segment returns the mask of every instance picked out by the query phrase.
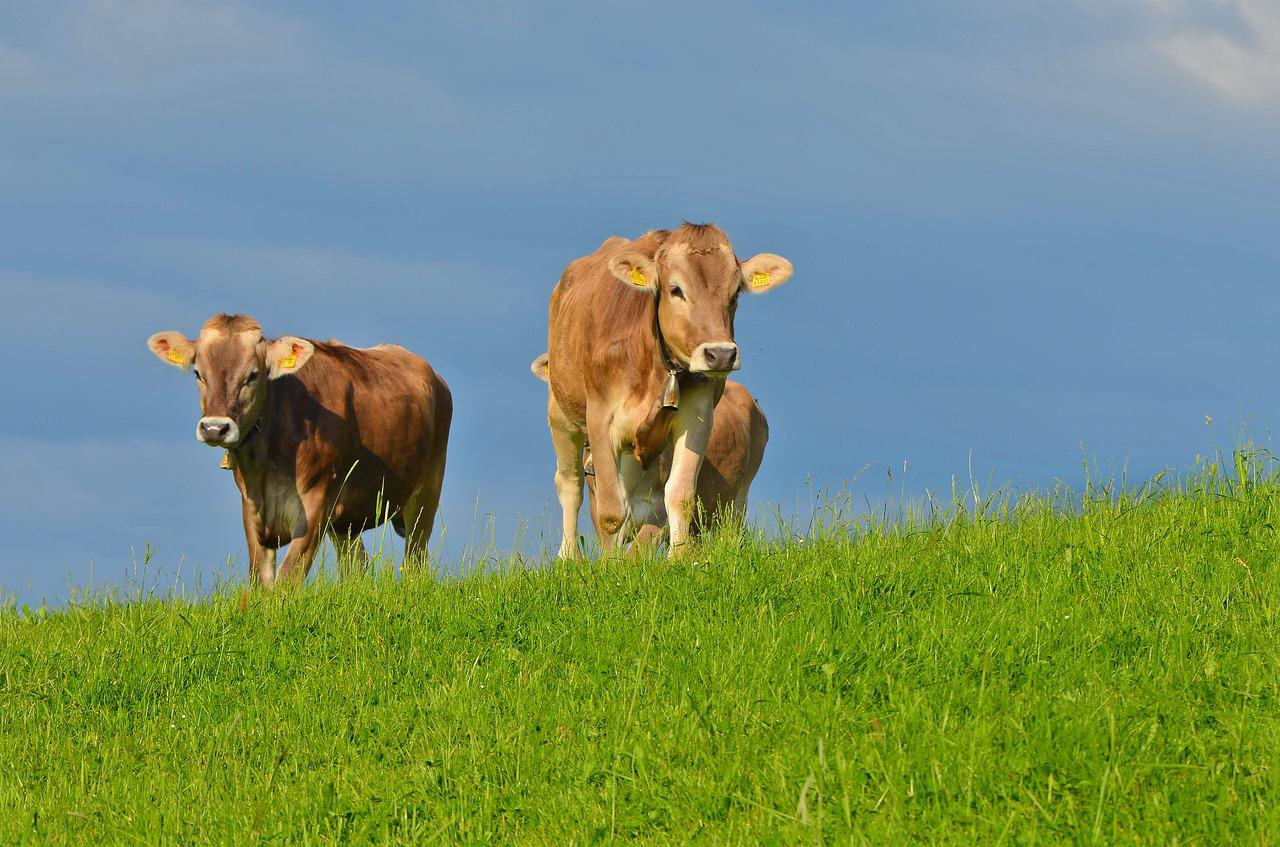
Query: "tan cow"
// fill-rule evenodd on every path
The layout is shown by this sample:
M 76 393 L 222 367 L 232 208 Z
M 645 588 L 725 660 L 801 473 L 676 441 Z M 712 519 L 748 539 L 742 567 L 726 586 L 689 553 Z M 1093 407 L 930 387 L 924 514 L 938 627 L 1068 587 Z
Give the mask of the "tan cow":
M 726 374 L 741 367 L 741 354 L 734 338 L 734 319 L 740 291 L 765 292 L 789 280 L 792 265 L 779 255 L 761 254 L 740 263 L 726 235 L 717 226 L 685 224 L 677 229 L 651 232 L 634 241 L 610 237 L 597 251 L 568 265 L 551 297 L 548 346 L 550 384 L 548 418 L 557 459 L 556 490 L 563 511 L 561 557 L 577 556 L 577 516 L 582 497 L 584 443 L 590 441 L 595 461 L 599 534 L 605 551 L 616 549 L 640 522 L 631 512 L 632 494 L 642 486 L 645 470 L 671 447 L 671 467 L 663 493 L 672 554 L 678 554 L 688 538 L 697 480 L 710 435 L 715 406 L 724 388 Z
M 749 489 L 761 465 L 768 438 L 767 419 L 748 390 L 738 382 L 727 379 L 723 394 L 715 408 L 711 433 L 696 488 L 697 503 L 691 516 L 690 536 L 700 536 L 702 529 L 725 519 L 739 525 L 745 516 Z M 670 473 L 673 449 L 669 445 L 660 458 L 647 468 L 628 505 L 634 526 L 634 541 L 640 547 L 659 540 L 667 522 L 664 499 L 664 488 Z M 584 470 L 593 525 L 600 533 L 593 461 L 589 444 L 585 449 Z M 547 354 L 542 354 L 531 365 L 532 373 L 547 382 Z
M 426 361 L 393 344 L 364 349 L 288 336 L 267 340 L 257 322 L 248 316 L 222 314 L 207 320 L 195 342 L 174 331 L 153 334 L 147 345 L 163 362 L 194 374 L 199 389 L 202 414 L 196 432 L 198 441 L 228 451 L 240 491 L 251 578 L 268 587 L 276 580 L 276 549 L 288 543 L 289 550 L 278 572 L 281 580 L 303 581 L 327 529 L 339 544 L 353 543 L 363 560 L 358 533 L 389 520 L 406 541 L 406 559 L 424 551 L 432 530 L 444 474 L 453 400 L 447 386 Z

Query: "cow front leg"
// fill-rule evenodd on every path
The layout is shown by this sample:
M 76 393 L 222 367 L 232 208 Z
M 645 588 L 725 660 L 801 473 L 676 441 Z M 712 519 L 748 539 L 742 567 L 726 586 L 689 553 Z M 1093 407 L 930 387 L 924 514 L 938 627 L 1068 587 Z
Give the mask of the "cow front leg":
M 595 478 L 595 523 L 602 549 L 606 553 L 613 553 L 623 541 L 623 530 L 627 519 L 628 509 L 619 473 L 619 457 L 614 445 L 609 421 L 601 415 L 591 420 L 589 411 L 588 436 L 590 440 Z
M 690 524 L 694 509 L 698 475 L 704 458 L 711 431 L 715 400 L 714 394 L 709 386 L 702 386 L 696 391 L 687 391 L 682 399 L 674 430 L 674 447 L 671 471 L 664 490 L 664 499 L 668 518 L 670 537 L 670 556 L 681 556 L 689 539 Z
M 302 498 L 303 514 L 295 531 L 287 553 L 277 575 L 278 580 L 299 585 L 304 582 L 325 535 L 325 531 L 330 519 L 329 500 L 322 491 Z
M 290 541 L 288 551 L 279 569 L 277 577 L 278 581 L 287 584 L 300 584 L 304 582 L 323 538 L 323 533 L 316 531 L 310 531 Z
M 245 533 L 249 563 L 249 577 L 252 584 L 268 589 L 272 587 L 276 574 L 276 549 L 265 547 L 261 540 L 262 533 L 248 502 L 242 499 L 242 519 Z
M 268 590 L 273 587 L 276 576 L 276 562 L 277 550 L 261 545 L 256 539 L 251 539 L 248 544 L 249 562 L 249 574 L 251 583 Z

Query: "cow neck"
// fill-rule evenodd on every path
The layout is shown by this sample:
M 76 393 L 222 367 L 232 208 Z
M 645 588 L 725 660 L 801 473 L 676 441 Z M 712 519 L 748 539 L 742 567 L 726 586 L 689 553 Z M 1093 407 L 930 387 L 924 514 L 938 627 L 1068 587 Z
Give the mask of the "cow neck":
M 659 411 L 666 409 L 679 410 L 681 392 L 681 377 L 700 382 L 706 382 L 708 377 L 691 371 L 671 354 L 665 340 L 658 317 L 657 296 L 654 300 L 654 333 L 657 343 L 657 350 L 661 363 L 666 372 L 658 407 Z
M 268 489 L 268 481 L 275 473 L 269 461 L 270 431 L 278 411 L 277 402 L 273 392 L 269 392 L 263 403 L 262 409 L 256 421 L 234 449 L 228 451 L 231 466 L 237 478 L 237 482 L 245 498 L 259 509 L 263 508 Z
M 692 372 L 672 356 L 665 340 L 657 315 L 657 297 L 654 301 L 653 336 L 656 342 L 655 356 L 660 372 L 666 372 L 657 402 L 642 421 L 635 427 L 632 451 L 641 466 L 647 468 L 666 446 L 671 418 L 668 412 L 679 410 L 681 398 L 681 383 L 692 380 L 705 381 L 707 377 Z
M 240 441 L 238 445 L 230 451 L 237 466 L 241 466 L 246 458 L 250 463 L 258 460 L 263 451 L 259 450 L 257 442 L 259 435 L 265 431 L 267 418 L 267 408 L 270 402 L 270 398 L 265 398 L 263 405 L 263 409 L 252 427 Z
M 654 316 L 653 320 L 655 337 L 657 341 L 658 352 L 662 365 L 667 370 L 659 400 L 659 410 L 666 409 L 678 409 L 680 401 L 680 391 L 679 376 L 684 373 L 688 373 L 687 368 L 676 360 L 669 352 L 660 324 L 657 298 L 660 294 L 654 297 Z

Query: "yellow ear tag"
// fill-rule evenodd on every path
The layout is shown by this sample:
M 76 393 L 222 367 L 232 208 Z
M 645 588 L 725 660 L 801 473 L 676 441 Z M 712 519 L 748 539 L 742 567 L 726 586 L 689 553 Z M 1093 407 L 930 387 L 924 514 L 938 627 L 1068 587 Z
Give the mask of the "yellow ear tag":
M 762 272 L 752 273 L 751 280 L 751 285 L 757 288 L 767 286 L 770 280 L 770 274 Z
M 181 354 L 174 350 L 170 350 L 167 354 L 168 361 L 176 364 L 183 365 L 185 364 L 185 359 Z
M 630 278 L 633 284 L 639 287 L 647 287 L 648 283 L 644 274 L 639 268 L 632 268 L 630 271 Z
M 290 369 L 296 366 L 296 354 L 291 352 L 288 357 L 280 361 L 280 367 Z

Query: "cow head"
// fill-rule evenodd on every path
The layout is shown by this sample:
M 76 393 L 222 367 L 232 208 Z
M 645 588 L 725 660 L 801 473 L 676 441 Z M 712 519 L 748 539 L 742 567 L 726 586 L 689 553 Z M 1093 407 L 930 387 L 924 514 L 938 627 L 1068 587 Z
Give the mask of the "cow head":
M 651 259 L 640 251 L 621 251 L 610 258 L 610 271 L 623 283 L 653 292 L 657 299 L 658 325 L 669 356 L 689 371 L 719 378 L 741 367 L 741 356 L 734 338 L 734 319 L 740 292 L 762 293 L 786 282 L 793 272 L 789 260 L 767 252 L 740 263 L 725 233 L 713 224 L 684 224 L 667 238 Z
M 315 350 L 310 341 L 288 335 L 273 341 L 265 339 L 258 323 L 249 316 L 223 314 L 207 320 L 194 343 L 177 331 L 155 333 L 147 342 L 151 351 L 164 362 L 194 375 L 200 394 L 201 416 L 196 429 L 197 440 L 221 448 L 235 448 L 254 429 L 264 406 L 270 381 L 297 371 L 305 365 Z

